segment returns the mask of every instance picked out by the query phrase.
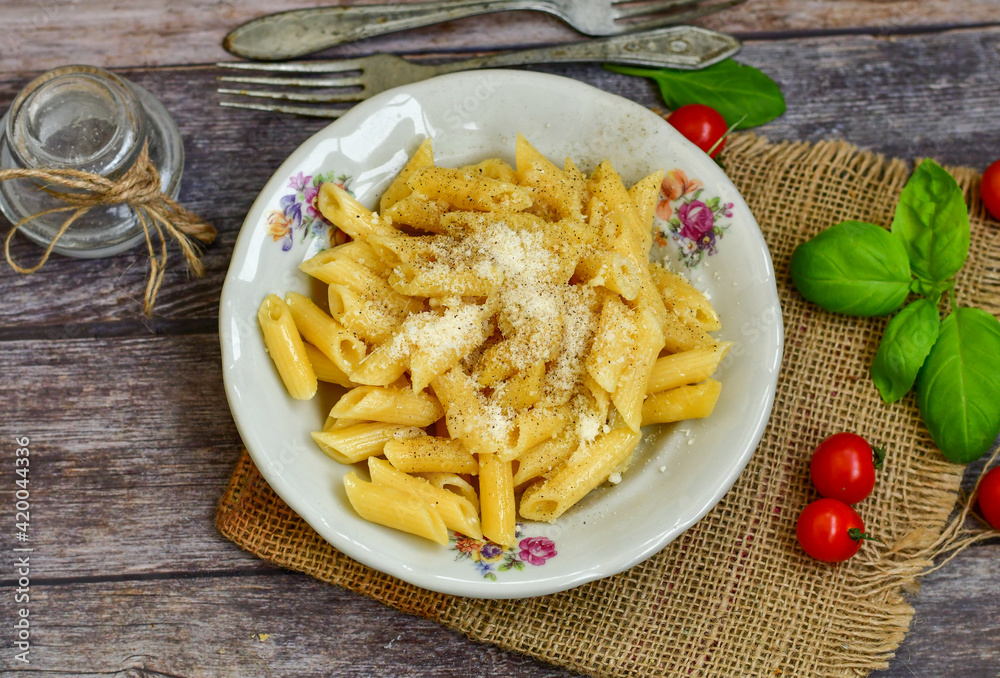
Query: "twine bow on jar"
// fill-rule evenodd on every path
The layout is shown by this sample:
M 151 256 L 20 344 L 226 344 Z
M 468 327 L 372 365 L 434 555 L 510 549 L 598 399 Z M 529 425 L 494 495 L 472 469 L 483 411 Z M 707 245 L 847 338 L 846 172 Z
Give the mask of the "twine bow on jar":
M 214 241 L 217 233 L 215 228 L 162 192 L 159 173 L 149 157 L 148 141 L 133 165 L 116 181 L 94 173 L 73 169 L 0 169 L 0 182 L 18 179 L 31 179 L 44 183 L 38 188 L 66 205 L 46 210 L 22 219 L 15 224 L 5 238 L 5 257 L 12 268 L 22 274 L 30 274 L 40 269 L 47 261 L 58 241 L 74 223 L 94 207 L 126 205 L 132 209 L 144 231 L 150 266 L 144 301 L 144 313 L 151 315 L 157 293 L 162 283 L 168 257 L 167 246 L 168 237 L 176 241 L 185 257 L 190 271 L 200 278 L 205 272 L 198 247 L 193 241 L 206 245 Z M 20 227 L 36 218 L 59 212 L 72 212 L 59 228 L 38 263 L 28 268 L 14 261 L 10 249 L 11 240 Z M 160 252 L 157 256 L 151 231 L 155 231 L 160 241 Z

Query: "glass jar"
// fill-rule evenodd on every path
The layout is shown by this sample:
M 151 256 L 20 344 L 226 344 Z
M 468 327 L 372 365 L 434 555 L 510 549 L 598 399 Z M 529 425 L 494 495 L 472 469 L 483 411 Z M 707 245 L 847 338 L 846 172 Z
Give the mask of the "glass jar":
M 0 124 L 0 169 L 74 169 L 95 173 L 113 180 L 120 178 L 136 161 L 147 141 L 151 160 L 159 172 L 163 192 L 174 199 L 178 195 L 184 160 L 183 145 L 178 127 L 161 103 L 146 90 L 102 68 L 80 65 L 63 67 L 44 73 L 26 86 L 14 100 Z M 145 240 L 143 229 L 134 211 L 126 205 L 95 206 L 80 218 L 58 239 L 53 251 L 64 255 L 89 258 L 109 256 L 131 248 Z M 46 184 L 38 179 L 19 179 L 0 182 L 0 210 L 13 225 L 30 216 L 67 205 L 39 188 Z M 19 232 L 43 247 L 48 246 L 72 211 L 61 211 L 35 218 L 21 225 Z M 55 186 L 60 192 L 73 190 Z

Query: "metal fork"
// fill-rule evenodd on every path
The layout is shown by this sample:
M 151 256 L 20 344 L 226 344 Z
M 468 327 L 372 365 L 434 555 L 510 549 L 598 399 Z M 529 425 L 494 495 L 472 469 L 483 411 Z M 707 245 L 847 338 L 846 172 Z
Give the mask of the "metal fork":
M 334 78 L 231 76 L 219 77 L 222 81 L 246 84 L 299 88 L 315 88 L 334 91 L 309 92 L 219 88 L 218 93 L 316 104 L 353 103 L 398 86 L 457 71 L 538 63 L 557 63 L 593 61 L 642 66 L 693 69 L 706 67 L 738 52 L 742 44 L 731 36 L 693 26 L 675 26 L 638 34 L 593 40 L 552 47 L 510 52 L 435 65 L 420 65 L 392 55 L 381 55 L 345 60 L 263 64 L 242 62 L 220 63 L 220 67 L 237 69 L 275 71 L 291 74 L 341 74 Z M 346 111 L 347 107 L 327 108 L 307 106 L 293 106 L 222 101 L 221 106 L 336 119 Z
M 262 60 L 282 60 L 300 57 L 346 42 L 479 14 L 511 10 L 536 10 L 556 15 L 585 35 L 594 36 L 616 35 L 690 22 L 696 18 L 740 4 L 746 0 L 452 0 L 444 2 L 432 2 L 331 7 L 297 10 L 268 15 L 248 22 L 231 31 L 224 40 L 223 46 L 234 55 L 244 58 Z

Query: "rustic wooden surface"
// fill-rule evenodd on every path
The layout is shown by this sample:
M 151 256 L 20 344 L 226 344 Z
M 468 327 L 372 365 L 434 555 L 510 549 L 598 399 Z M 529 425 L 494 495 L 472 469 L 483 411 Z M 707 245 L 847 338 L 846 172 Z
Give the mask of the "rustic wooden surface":
M 0 540 L 0 673 L 17 668 L 48 676 L 432 676 L 468 674 L 557 677 L 570 674 L 537 661 L 468 640 L 431 622 L 401 614 L 347 591 L 269 566 L 222 539 L 213 526 L 214 509 L 236 460 L 240 443 L 223 394 L 217 331 L 218 298 L 238 229 L 255 195 L 284 157 L 324 122 L 219 109 L 213 62 L 227 57 L 218 46 L 226 30 L 245 19 L 277 8 L 274 3 L 198 0 L 147 2 L 140 10 L 107 0 L 0 0 L 0 109 L 38 70 L 78 61 L 113 67 L 159 96 L 181 126 L 188 156 L 181 200 L 220 228 L 219 241 L 206 252 L 207 277 L 192 280 L 176 265 L 167 274 L 154 320 L 141 316 L 145 271 L 141 250 L 94 262 L 56 257 L 31 278 L 0 267 L 0 515 L 14 531 L 14 437 L 31 438 L 31 665 L 13 664 L 14 573 L 13 533 Z M 840 139 L 909 159 L 925 156 L 981 169 L 1000 154 L 1000 68 L 1000 4 L 996 0 L 932 1 L 855 0 L 755 1 L 705 23 L 748 38 L 740 60 L 766 70 L 782 87 L 788 101 L 787 114 L 759 131 L 771 139 Z M 912 629 L 884 677 L 1000 677 L 1000 539 L 971 548 L 922 582 Z M 575 34 L 547 16 L 521 12 L 484 21 L 464 21 L 343 47 L 335 53 L 472 51 L 573 39 Z M 597 66 L 546 68 L 655 107 L 657 91 L 645 80 L 611 74 Z M 18 239 L 12 253 L 24 261 L 40 251 Z

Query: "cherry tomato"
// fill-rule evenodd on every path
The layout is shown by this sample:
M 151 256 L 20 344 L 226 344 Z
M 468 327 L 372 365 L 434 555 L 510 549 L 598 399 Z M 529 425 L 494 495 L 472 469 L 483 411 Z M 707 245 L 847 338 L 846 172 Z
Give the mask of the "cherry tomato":
M 988 212 L 996 219 L 1000 220 L 1000 159 L 990 165 L 983 174 L 980 191 L 982 199 Z
M 711 154 L 713 158 L 725 145 L 724 137 L 728 129 L 726 122 L 722 115 L 709 106 L 701 104 L 689 104 L 680 107 L 671 112 L 665 119 L 685 137 L 707 153 L 719 140 L 723 139 Z
M 875 469 L 881 467 L 881 461 L 884 450 L 876 454 L 864 438 L 854 433 L 842 432 L 830 436 L 821 442 L 813 454 L 810 465 L 811 480 L 821 496 L 840 500 L 848 504 L 854 504 L 869 496 L 875 486 Z
M 859 551 L 862 539 L 869 538 L 864 532 L 864 526 L 861 518 L 850 506 L 836 499 L 823 498 L 813 502 L 805 508 L 799 518 L 796 529 L 798 541 L 806 553 L 814 558 L 826 562 L 845 562 Z
M 1000 531 L 1000 466 L 991 470 L 983 477 L 978 490 L 978 500 L 980 509 L 984 517 L 990 525 Z

